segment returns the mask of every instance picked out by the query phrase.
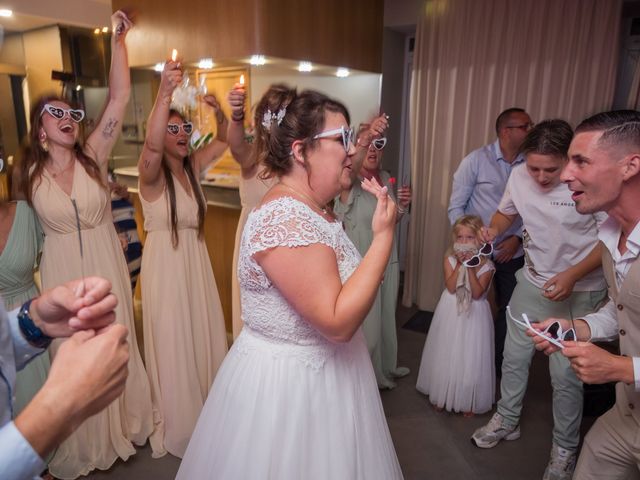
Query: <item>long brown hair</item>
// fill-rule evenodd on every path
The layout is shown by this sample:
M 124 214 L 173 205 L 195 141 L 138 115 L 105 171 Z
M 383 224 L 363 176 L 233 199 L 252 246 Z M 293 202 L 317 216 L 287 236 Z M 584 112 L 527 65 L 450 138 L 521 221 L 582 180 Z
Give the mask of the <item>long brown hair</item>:
M 179 243 L 178 229 L 177 226 L 178 220 L 177 216 L 175 186 L 172 174 L 167 160 L 165 155 L 163 155 L 161 164 L 169 196 L 171 233 L 172 243 L 173 248 L 176 249 Z M 190 157 L 187 156 L 182 159 L 182 166 L 186 173 L 194 196 L 198 206 L 198 237 L 202 240 L 204 233 L 204 224 L 206 209 L 204 197 L 197 178 L 193 170 Z M 184 117 L 178 111 L 171 109 L 169 114 L 169 118 L 175 114 L 185 121 Z
M 47 95 L 40 98 L 33 107 L 30 114 L 31 128 L 28 138 L 28 141 L 23 144 L 20 171 L 20 188 L 21 192 L 25 197 L 29 205 L 33 206 L 32 201 L 35 180 L 41 181 L 41 177 L 48 154 L 41 146 L 39 138 L 39 132 L 42 125 L 41 114 L 44 105 L 53 101 L 59 101 L 68 104 L 68 102 L 60 97 L 55 95 Z M 73 147 L 76 157 L 87 173 L 92 178 L 104 189 L 107 189 L 101 174 L 100 168 L 95 160 L 85 152 L 83 148 L 77 140 Z

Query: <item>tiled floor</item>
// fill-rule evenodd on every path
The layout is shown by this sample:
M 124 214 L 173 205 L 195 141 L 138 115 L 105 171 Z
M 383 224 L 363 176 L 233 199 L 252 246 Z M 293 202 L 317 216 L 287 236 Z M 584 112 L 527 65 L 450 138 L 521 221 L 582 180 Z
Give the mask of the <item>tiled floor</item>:
M 474 447 L 469 440 L 470 434 L 490 418 L 491 414 L 469 418 L 447 413 L 438 413 L 430 405 L 427 398 L 415 390 L 415 383 L 422 350 L 426 335 L 400 328 L 398 332 L 399 346 L 399 364 L 410 367 L 412 371 L 409 376 L 399 380 L 397 389 L 381 393 L 391 432 L 406 480 L 491 479 L 530 480 L 541 480 L 548 458 L 551 441 L 552 420 L 550 400 L 551 394 L 546 358 L 541 354 L 537 354 L 534 360 L 521 423 L 522 437 L 516 441 L 502 443 L 493 449 L 485 450 Z M 159 459 L 152 459 L 148 447 L 141 450 L 127 462 L 117 462 L 111 470 L 94 474 L 89 478 L 117 480 L 174 479 L 180 460 L 169 455 Z M 402 326 L 414 310 L 398 308 L 398 324 Z M 583 421 L 583 433 L 593 423 L 592 417 Z

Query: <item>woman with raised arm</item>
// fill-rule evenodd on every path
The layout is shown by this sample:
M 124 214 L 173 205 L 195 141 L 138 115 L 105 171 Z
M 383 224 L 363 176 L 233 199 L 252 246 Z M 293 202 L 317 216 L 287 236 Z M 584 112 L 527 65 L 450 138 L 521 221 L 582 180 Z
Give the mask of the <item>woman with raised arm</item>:
M 214 109 L 218 125 L 216 138 L 204 147 L 189 154 L 189 141 L 192 125 L 176 111 L 171 109 L 171 97 L 176 86 L 180 84 L 183 74 L 177 63 L 168 60 L 162 73 L 159 91 L 148 121 L 145 143 L 138 164 L 140 197 L 145 219 L 144 227 L 147 232 L 141 270 L 141 283 L 144 329 L 145 359 L 154 398 L 159 406 L 161 417 L 160 430 L 165 451 L 182 458 L 217 371 L 227 351 L 223 312 L 204 237 L 206 202 L 198 178 L 216 158 L 220 157 L 226 148 L 227 121 L 214 96 L 205 96 L 204 101 Z
M 362 126 L 355 146 L 361 150 L 347 183 L 335 201 L 334 207 L 336 214 L 342 221 L 347 234 L 362 256 L 369 249 L 373 236 L 371 225 L 377 202 L 376 198 L 360 186 L 361 178 L 375 178 L 381 185 L 388 185 L 392 196 L 393 185 L 390 174 L 382 169 L 382 154 L 388 140 L 383 135 L 388 125 L 388 117 L 383 114 Z M 363 329 L 371 357 L 379 388 L 384 389 L 391 389 L 396 387 L 395 379 L 409 374 L 409 368 L 397 366 L 396 308 L 400 276 L 397 249 L 395 244 L 374 303 L 363 324 Z M 398 189 L 398 222 L 410 204 L 411 192 L 409 187 L 404 186 Z
M 132 24 L 123 12 L 118 11 L 112 16 L 113 32 L 111 42 L 112 56 L 107 103 L 95 129 L 82 145 L 79 140 L 79 126 L 85 112 L 74 108 L 59 97 L 46 97 L 39 100 L 32 109 L 30 141 L 24 153 L 21 174 L 22 189 L 27 201 L 33 205 L 45 233 L 41 265 L 42 285 L 46 288 L 89 275 L 99 275 L 108 279 L 119 302 L 116 311 L 116 321 L 128 327 L 131 352 L 128 367 L 129 373 L 124 394 L 103 411 L 85 421 L 58 449 L 49 466 L 49 472 L 57 478 L 70 479 L 87 474 L 95 468 L 106 470 L 119 458 L 125 460 L 135 453 L 134 445 L 144 445 L 154 431 L 153 412 L 149 382 L 136 345 L 131 292 L 127 267 L 119 240 L 113 225 L 107 181 L 108 158 L 119 134 L 130 92 L 130 81 L 125 38 Z M 152 437 L 152 447 L 157 450 L 156 442 Z
M 254 137 L 247 137 L 244 128 L 246 91 L 243 84 L 237 83 L 227 97 L 232 112 L 228 132 L 228 142 L 233 157 L 241 168 L 241 174 L 239 191 L 242 208 L 236 232 L 232 271 L 232 322 L 234 339 L 238 336 L 242 328 L 240 292 L 237 274 L 238 258 L 242 233 L 248 216 L 252 209 L 258 205 L 268 190 L 274 183 L 275 178 L 267 178 L 262 174 L 264 169 L 264 160 L 268 154 L 269 128 L 265 126 L 267 122 L 265 113 L 270 120 L 272 113 L 277 116 L 278 106 L 288 104 L 291 100 L 291 89 L 285 85 L 279 84 L 272 84 L 256 106 L 253 121 Z
M 264 125 L 270 130 L 268 152 L 264 162 L 268 174 L 279 178 L 247 220 L 242 237 L 238 271 L 240 281 L 244 326 L 219 371 L 181 464 L 177 479 L 211 478 L 224 479 L 253 478 L 391 480 L 403 478 L 386 422 L 367 348 L 360 326 L 373 301 L 393 244 L 396 208 L 386 189 L 374 181 L 365 181 L 364 188 L 379 198 L 372 224 L 374 239 L 363 260 L 327 205 L 339 193 L 344 177 L 349 175 L 355 150 L 348 112 L 342 104 L 314 91 L 290 91 L 288 104 L 275 105 Z

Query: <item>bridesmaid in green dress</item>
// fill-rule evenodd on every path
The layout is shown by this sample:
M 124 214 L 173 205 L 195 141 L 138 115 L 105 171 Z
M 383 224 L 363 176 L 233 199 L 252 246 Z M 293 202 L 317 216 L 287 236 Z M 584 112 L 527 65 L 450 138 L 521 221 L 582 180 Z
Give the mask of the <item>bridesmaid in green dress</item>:
M 376 119 L 369 125 L 363 125 L 357 141 L 357 147 L 367 151 L 361 163 L 354 161 L 352 169 L 351 185 L 343 185 L 343 191 L 336 199 L 334 206 L 335 213 L 342 221 L 347 235 L 363 257 L 373 241 L 373 233 L 371 229 L 371 222 L 376 206 L 376 197 L 361 188 L 360 178 L 376 178 L 379 184 L 389 186 L 390 196 L 394 196 L 394 184 L 388 172 L 381 170 L 381 160 L 386 138 L 380 136 L 385 132 L 379 128 L 382 116 Z M 371 358 L 379 388 L 384 389 L 393 389 L 396 385 L 394 379 L 409 374 L 409 368 L 397 366 L 396 308 L 399 283 L 399 269 L 397 247 L 394 240 L 394 244 L 384 277 L 373 305 L 362 326 Z M 402 218 L 410 202 L 411 193 L 409 187 L 402 187 L 397 191 L 398 221 Z
M 43 234 L 35 214 L 25 201 L 16 202 L 0 202 L 0 294 L 8 311 L 12 310 L 32 298 L 38 295 L 38 290 L 34 281 L 34 272 L 36 268 L 43 240 Z M 21 411 L 41 387 L 46 379 L 49 370 L 50 362 L 49 356 L 46 351 L 28 364 L 17 376 L 15 396 L 15 416 Z

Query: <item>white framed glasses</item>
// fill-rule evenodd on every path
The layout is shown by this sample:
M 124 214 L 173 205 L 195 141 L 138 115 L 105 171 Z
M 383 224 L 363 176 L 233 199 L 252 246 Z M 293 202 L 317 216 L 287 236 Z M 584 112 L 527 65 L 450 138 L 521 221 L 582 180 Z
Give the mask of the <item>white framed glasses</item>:
M 549 325 L 545 330 L 541 332 L 533 327 L 526 314 L 524 312 L 521 316 L 521 320 L 513 316 L 509 306 L 507 306 L 506 310 L 510 318 L 515 322 L 525 327 L 533 332 L 537 335 L 545 339 L 554 345 L 562 349 L 565 347 L 560 341 L 576 341 L 577 337 L 574 328 L 563 331 L 561 324 L 557 321 Z
M 371 145 L 374 149 L 378 151 L 383 150 L 387 143 L 387 138 L 385 137 L 380 137 L 382 138 L 377 138 L 371 141 Z
M 343 125 L 342 127 L 322 132 L 312 137 L 313 140 L 332 137 L 339 134 L 341 135 L 343 146 L 346 152 L 349 152 L 350 144 L 354 144 L 355 138 L 355 132 L 353 128 L 345 128 Z
M 175 136 L 179 135 L 180 129 L 187 135 L 191 135 L 193 131 L 193 124 L 190 122 L 186 122 L 181 124 L 173 123 L 168 123 L 167 130 L 171 135 Z
M 462 263 L 468 267 L 474 267 L 479 265 L 481 261 L 481 256 L 490 256 L 493 252 L 493 243 L 484 243 L 479 249 L 477 254 Z
M 81 122 L 85 116 L 85 112 L 80 109 L 66 109 L 49 104 L 45 104 L 40 113 L 40 117 L 46 112 L 58 120 L 63 119 L 67 114 L 71 120 L 77 123 Z

